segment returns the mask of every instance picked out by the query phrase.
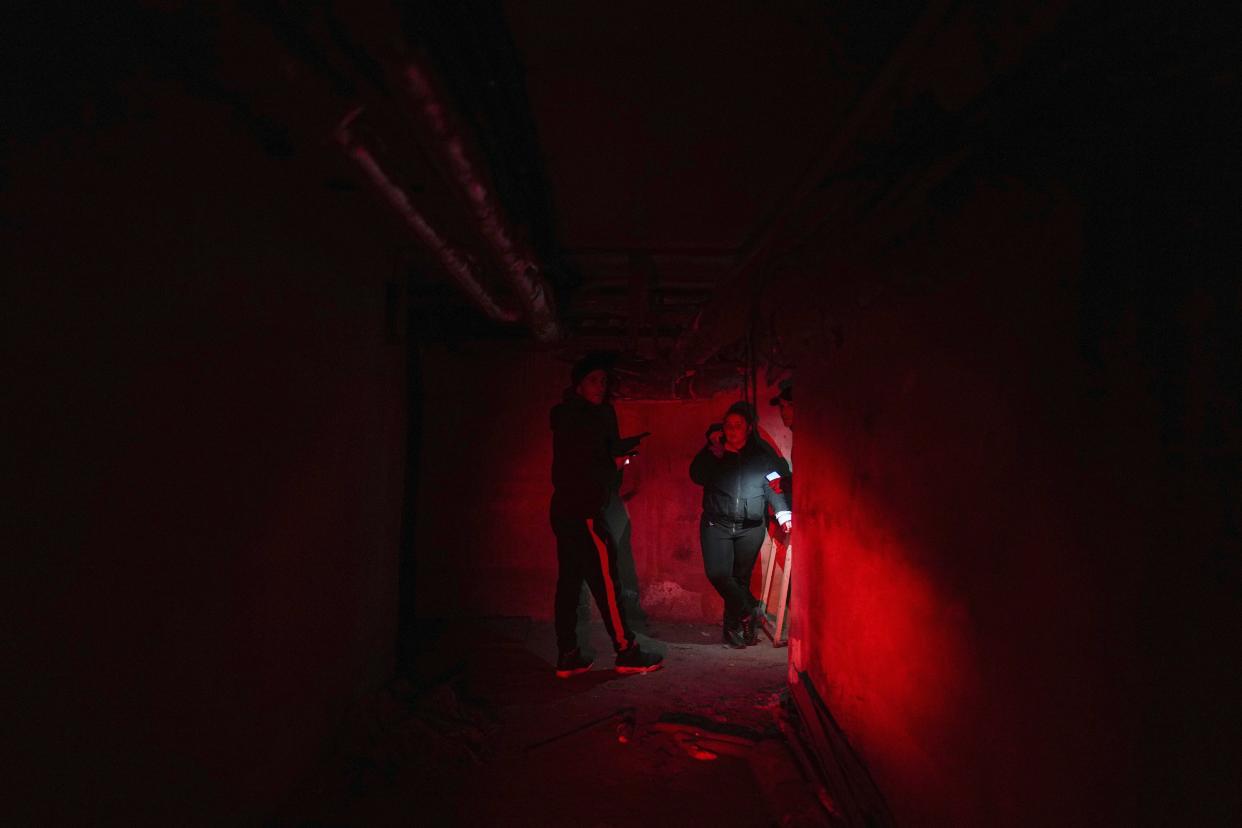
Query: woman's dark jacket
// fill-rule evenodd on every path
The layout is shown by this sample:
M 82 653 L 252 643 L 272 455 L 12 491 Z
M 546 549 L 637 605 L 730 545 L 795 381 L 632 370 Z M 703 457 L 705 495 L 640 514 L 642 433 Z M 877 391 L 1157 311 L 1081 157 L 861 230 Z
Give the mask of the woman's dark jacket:
M 564 519 L 593 518 L 599 515 L 621 485 L 621 473 L 617 468 L 614 458 L 632 451 L 638 439 L 619 437 L 615 410 L 608 404 L 593 405 L 569 388 L 562 402 L 553 407 L 550 413 L 550 423 L 553 434 L 552 480 L 554 489 L 551 505 L 551 517 Z
M 775 492 L 770 488 L 768 475 L 781 472 L 780 460 L 774 452 L 752 436 L 738 453 L 725 450 L 718 459 L 709 445 L 704 447 L 693 460 L 690 469 L 691 480 L 703 487 L 702 511 L 710 519 L 735 523 L 759 523 L 766 519 L 765 505 L 771 505 L 774 512 L 789 511 L 788 500 L 785 495 Z

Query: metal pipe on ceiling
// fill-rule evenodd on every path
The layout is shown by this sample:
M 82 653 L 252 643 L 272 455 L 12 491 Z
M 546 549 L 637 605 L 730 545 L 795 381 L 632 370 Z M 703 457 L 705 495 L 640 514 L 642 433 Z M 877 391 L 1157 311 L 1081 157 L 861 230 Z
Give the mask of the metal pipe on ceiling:
M 335 139 L 349 158 L 358 166 L 367 178 L 441 264 L 445 270 L 475 305 L 491 319 L 509 323 L 518 322 L 520 317 L 518 313 L 499 304 L 477 277 L 468 258 L 438 231 L 412 203 L 404 191 L 381 167 L 374 156 L 352 129 L 353 124 L 363 110 L 359 107 L 351 111 L 339 124 L 335 132 Z
M 429 149 L 436 153 L 465 197 L 483 238 L 499 261 L 503 273 L 518 298 L 536 340 L 543 343 L 560 340 L 561 332 L 550 288 L 533 253 L 512 228 L 498 199 L 489 186 L 479 164 L 473 159 L 468 141 L 446 100 L 431 79 L 431 73 L 416 61 L 407 64 L 402 74 L 404 89 L 409 96 L 420 119 L 435 139 Z

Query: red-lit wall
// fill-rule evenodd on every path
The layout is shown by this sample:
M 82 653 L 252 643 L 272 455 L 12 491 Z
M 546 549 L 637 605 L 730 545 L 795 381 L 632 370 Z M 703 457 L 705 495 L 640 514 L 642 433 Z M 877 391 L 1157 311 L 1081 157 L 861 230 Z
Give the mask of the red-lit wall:
M 345 709 L 390 676 L 396 623 L 397 555 L 404 456 L 404 342 L 386 326 L 385 289 L 392 263 L 370 250 L 365 226 L 342 223 L 350 210 L 369 208 L 360 194 L 332 194 L 302 168 L 264 156 L 227 105 L 191 102 L 173 88 L 128 99 L 141 112 L 120 125 L 66 128 L 10 155 L 3 199 L 5 234 L 6 431 L 15 437 L 12 538 L 3 545 L 10 563 L 7 635 L 19 652 L 5 667 L 18 698 L 7 713 L 13 732 L 6 824 L 259 824 L 328 753 Z
M 550 619 L 556 572 L 555 540 L 548 521 L 552 443 L 547 414 L 568 386 L 569 365 L 544 351 L 504 343 L 425 349 L 422 356 L 425 401 L 418 515 L 418 611 L 429 616 L 480 615 L 523 615 Z M 622 435 L 651 432 L 625 476 L 622 490 L 632 520 L 632 548 L 642 606 L 652 620 L 718 621 L 724 606 L 704 576 L 698 536 L 701 491 L 688 477 L 689 463 L 702 444 L 706 425 L 719 419 L 736 396 L 723 395 L 704 401 L 617 402 L 616 407 Z
M 1076 383 L 1067 281 L 1075 266 L 1075 219 L 1059 215 L 1060 231 L 1046 249 L 1004 224 L 1006 248 L 995 247 L 980 213 L 961 219 L 977 231 L 923 246 L 938 258 L 901 264 L 932 272 L 918 296 L 887 298 L 864 307 L 848 288 L 837 291 L 836 313 L 844 318 L 842 343 L 799 362 L 797 443 L 799 523 L 793 654 L 795 667 L 806 670 L 875 777 L 901 824 L 1035 824 L 1047 821 L 1042 809 L 1064 794 L 1062 784 L 1090 770 L 1094 789 L 1124 770 L 1124 751 L 1096 755 L 1101 744 L 1128 736 L 1124 727 L 1101 733 L 1082 725 L 1125 701 L 1117 694 L 1110 666 L 1124 666 L 1124 654 L 1093 651 L 1083 629 L 1120 621 L 1118 590 L 1106 588 L 1107 563 L 1089 552 L 1076 455 L 1064 441 Z M 879 274 L 851 261 L 860 289 Z M 1000 210 L 1006 205 L 984 202 L 977 211 Z
M 1223 590 L 1210 586 L 1204 521 L 1213 509 L 1187 466 L 1159 432 L 1160 363 L 1195 312 L 1171 306 L 1169 332 L 1142 331 L 1144 314 L 1167 312 L 1140 294 L 1103 308 L 1088 306 L 1086 245 L 1083 210 L 1067 193 L 1037 193 L 1011 184 L 977 190 L 964 209 L 894 255 L 826 257 L 823 272 L 806 276 L 789 311 L 790 324 L 811 326 L 816 315 L 840 326 L 840 344 L 827 333 L 798 359 L 795 457 L 798 465 L 793 667 L 807 672 L 903 825 L 1132 825 L 1195 813 L 1213 800 L 1191 798 L 1167 811 L 1184 784 L 1219 798 L 1221 778 L 1197 770 L 1203 757 L 1228 747 L 1206 722 L 1220 720 L 1217 669 L 1191 636 L 1235 635 Z M 1113 269 L 1125 256 L 1106 247 L 1095 261 Z M 1212 399 L 1210 387 L 1191 376 L 1190 393 Z M 1186 721 L 1197 721 L 1199 744 L 1184 735 Z

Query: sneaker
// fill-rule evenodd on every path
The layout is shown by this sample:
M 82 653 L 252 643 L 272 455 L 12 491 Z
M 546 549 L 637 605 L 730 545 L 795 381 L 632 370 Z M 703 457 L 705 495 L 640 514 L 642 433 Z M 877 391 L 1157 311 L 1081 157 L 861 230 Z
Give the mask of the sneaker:
M 616 671 L 622 674 L 651 672 L 661 668 L 663 656 L 659 654 L 642 650 L 636 643 L 616 655 Z
M 561 678 L 567 678 L 588 671 L 593 666 L 593 661 L 585 657 L 578 648 L 559 654 L 557 664 L 556 677 Z
M 723 627 L 723 642 L 726 647 L 737 649 L 744 649 L 746 645 L 743 635 L 742 629 L 738 628 Z

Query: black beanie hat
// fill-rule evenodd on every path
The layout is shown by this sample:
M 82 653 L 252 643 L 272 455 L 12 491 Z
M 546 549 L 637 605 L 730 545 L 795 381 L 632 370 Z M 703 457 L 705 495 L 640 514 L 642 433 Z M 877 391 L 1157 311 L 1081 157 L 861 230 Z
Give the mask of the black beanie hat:
M 591 352 L 575 362 L 571 370 L 571 385 L 576 386 L 589 374 L 596 370 L 603 370 L 611 374 L 616 360 L 616 355 L 610 352 Z

